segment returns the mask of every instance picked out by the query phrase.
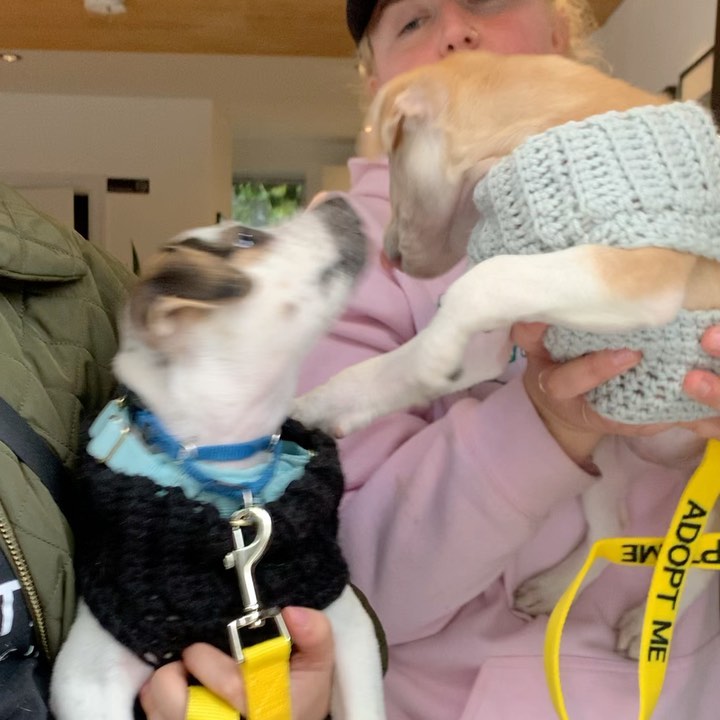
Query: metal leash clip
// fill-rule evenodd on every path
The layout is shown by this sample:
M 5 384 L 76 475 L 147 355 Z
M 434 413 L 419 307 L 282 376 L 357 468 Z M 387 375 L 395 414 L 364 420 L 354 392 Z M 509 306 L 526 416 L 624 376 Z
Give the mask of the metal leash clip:
M 227 625 L 229 640 L 232 653 L 238 663 L 244 662 L 243 648 L 240 633 L 241 628 L 253 630 L 263 627 L 268 620 L 274 620 L 279 635 L 290 641 L 290 634 L 278 608 L 261 608 L 255 588 L 254 568 L 264 553 L 270 540 L 272 529 L 272 521 L 268 512 L 259 506 L 250 506 L 237 511 L 231 516 L 230 521 L 235 549 L 224 556 L 224 565 L 226 569 L 236 568 L 245 614 Z M 255 526 L 255 537 L 249 544 L 245 545 L 242 528 Z

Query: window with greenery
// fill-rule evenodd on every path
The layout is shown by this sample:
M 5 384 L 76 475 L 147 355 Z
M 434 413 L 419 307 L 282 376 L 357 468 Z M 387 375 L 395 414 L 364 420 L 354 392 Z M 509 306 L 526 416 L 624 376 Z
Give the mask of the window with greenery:
M 232 209 L 233 219 L 244 224 L 255 227 L 273 224 L 293 215 L 302 206 L 304 185 L 302 181 L 280 181 L 240 180 L 233 183 L 233 200 Z

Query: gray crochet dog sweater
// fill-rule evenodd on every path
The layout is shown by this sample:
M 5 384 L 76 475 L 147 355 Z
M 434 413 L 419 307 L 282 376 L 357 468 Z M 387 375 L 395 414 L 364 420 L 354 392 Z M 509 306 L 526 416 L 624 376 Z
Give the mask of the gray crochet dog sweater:
M 713 122 L 707 112 L 695 103 L 676 103 L 607 113 L 557 127 L 530 138 L 494 167 L 475 189 L 474 198 L 482 219 L 472 233 L 468 253 L 475 264 L 496 255 L 546 253 L 584 243 L 629 248 L 649 246 L 672 248 L 720 261 L 720 147 Z M 694 420 L 717 413 L 687 398 L 681 389 L 684 376 L 692 367 L 720 371 L 720 360 L 708 356 L 699 345 L 705 328 L 720 322 L 720 311 L 681 311 L 673 322 L 661 327 L 639 329 L 628 333 L 600 334 L 550 327 L 544 343 L 555 360 L 566 360 L 594 350 L 629 348 L 643 351 L 642 363 L 591 392 L 587 399 L 599 414 L 628 423 L 639 423 Z

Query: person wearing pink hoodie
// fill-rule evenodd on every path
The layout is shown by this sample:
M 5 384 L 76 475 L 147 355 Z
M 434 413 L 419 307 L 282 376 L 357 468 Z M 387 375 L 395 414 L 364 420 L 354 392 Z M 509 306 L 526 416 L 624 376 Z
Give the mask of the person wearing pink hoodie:
M 339 441 L 348 490 L 342 504 L 340 538 L 355 583 L 365 592 L 385 627 L 390 653 L 386 684 L 389 720 L 550 720 L 556 717 L 546 685 L 542 656 L 547 614 L 532 618 L 513 609 L 513 596 L 520 583 L 567 556 L 583 537 L 586 525 L 577 497 L 600 477 L 622 479 L 629 486 L 627 535 L 663 536 L 683 486 L 698 461 L 704 437 L 720 435 L 716 418 L 691 425 L 698 438 L 692 457 L 674 451 L 667 434 L 643 437 L 661 428 L 621 426 L 592 413 L 583 397 L 590 389 L 637 363 L 640 355 L 627 351 L 593 353 L 561 365 L 552 363 L 542 345 L 542 325 L 517 326 L 513 335 L 528 357 L 517 354 L 502 377 L 424 407 L 393 414 Z M 395 74 L 443 58 L 447 53 L 481 48 L 502 53 L 577 53 L 581 38 L 575 20 L 583 3 L 555 0 L 347 0 L 347 16 L 371 93 Z M 428 324 L 444 291 L 463 267 L 431 281 L 410 278 L 381 261 L 382 236 L 390 215 L 387 162 L 351 159 L 352 188 L 346 196 L 362 220 L 368 237 L 370 260 L 347 312 L 309 358 L 299 388 L 308 391 L 347 366 L 400 346 Z M 627 719 L 637 717 L 637 663 L 616 652 L 616 627 L 624 612 L 644 601 L 648 588 L 650 569 L 611 566 L 577 598 L 566 627 L 562 652 L 562 675 L 570 717 L 588 720 Z M 716 578 L 678 622 L 665 688 L 655 716 L 659 720 L 711 720 L 720 708 L 720 614 Z M 695 370 L 686 377 L 685 390 L 695 398 L 720 409 L 717 377 Z M 720 354 L 720 328 L 712 328 L 702 340 L 706 351 Z
M 601 351 L 561 364 L 552 363 L 542 345 L 543 325 L 517 325 L 513 336 L 520 348 L 502 377 L 421 408 L 389 416 L 339 442 L 348 489 L 341 508 L 341 541 L 355 582 L 367 595 L 385 627 L 390 654 L 386 685 L 388 720 L 554 720 L 541 658 L 547 615 L 532 618 L 513 609 L 514 592 L 523 581 L 564 558 L 582 539 L 586 525 L 577 497 L 601 476 L 628 483 L 627 535 L 663 536 L 682 488 L 697 463 L 703 438 L 720 436 L 720 420 L 710 419 L 690 426 L 698 438 L 696 454 L 677 453 L 667 433 L 653 436 L 660 428 L 622 426 L 599 417 L 585 404 L 584 393 L 639 362 L 638 353 Z M 449 52 L 479 48 L 504 53 L 582 53 L 585 0 L 347 0 L 347 17 L 370 93 L 399 72 L 440 59 Z M 361 217 L 368 237 L 369 263 L 346 313 L 311 356 L 300 380 L 300 391 L 307 391 L 347 366 L 400 346 L 430 322 L 439 298 L 463 267 L 431 281 L 409 278 L 381 261 L 382 235 L 390 216 L 388 165 L 385 161 L 350 160 L 352 187 L 346 197 Z M 637 664 L 615 651 L 616 625 L 625 612 L 646 598 L 650 569 L 611 566 L 578 597 L 567 623 L 562 650 L 562 675 L 568 709 L 573 720 L 620 720 L 637 716 Z M 709 720 L 717 717 L 720 704 L 720 602 L 716 578 L 678 622 L 665 686 L 655 720 Z M 243 688 L 233 660 L 208 646 L 192 646 L 184 660 L 160 670 L 143 690 L 143 704 L 150 720 L 182 720 L 185 710 L 188 671 L 238 708 L 243 707 Z M 305 610 L 304 624 L 295 627 L 298 651 L 293 660 L 294 720 L 321 720 L 327 712 L 333 659 L 329 631 L 320 614 Z M 691 371 L 683 387 L 690 396 L 720 411 L 720 379 L 704 371 Z M 720 357 L 720 326 L 707 330 L 702 347 Z

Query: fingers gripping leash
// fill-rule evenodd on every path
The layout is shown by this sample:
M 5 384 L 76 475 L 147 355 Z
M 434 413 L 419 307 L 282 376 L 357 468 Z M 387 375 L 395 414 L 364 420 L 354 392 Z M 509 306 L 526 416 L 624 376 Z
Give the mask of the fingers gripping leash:
M 291 638 L 278 608 L 263 608 L 257 595 L 254 572 L 270 541 L 272 530 L 272 521 L 268 512 L 259 506 L 250 506 L 233 513 L 230 519 L 234 549 L 224 557 L 225 569 L 236 569 L 245 614 L 228 624 L 227 629 L 231 651 L 238 664 L 244 681 L 247 706 L 247 720 L 291 720 L 289 669 Z M 190 691 L 186 720 L 231 720 L 237 720 L 238 712 L 205 688 L 193 687 Z M 270 619 L 276 624 L 277 636 L 244 647 L 240 631 L 251 632 L 265 626 Z M 255 536 L 246 546 L 242 528 L 255 528 Z

